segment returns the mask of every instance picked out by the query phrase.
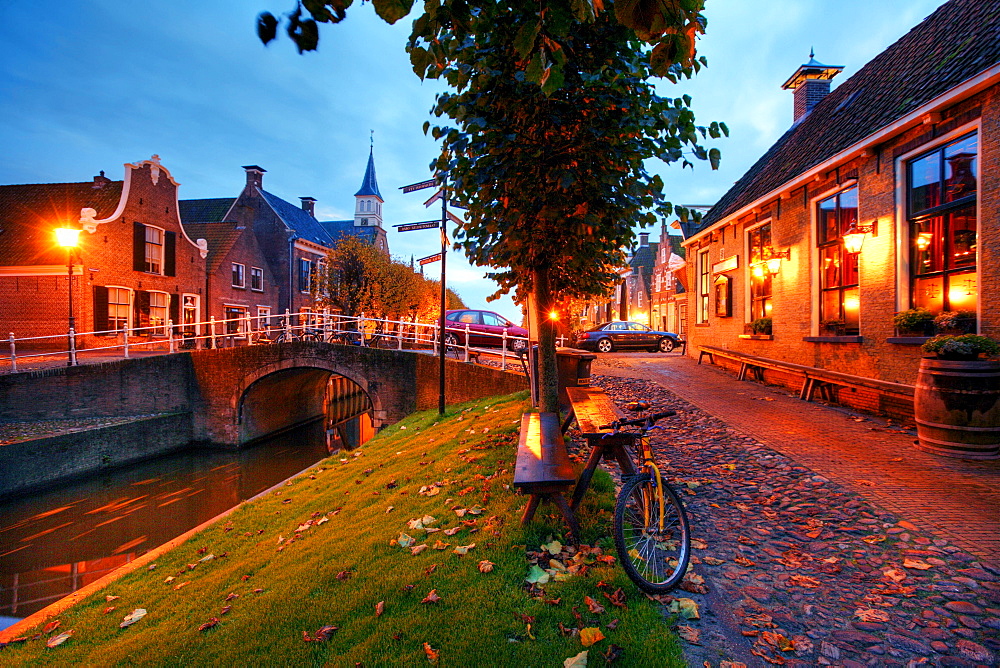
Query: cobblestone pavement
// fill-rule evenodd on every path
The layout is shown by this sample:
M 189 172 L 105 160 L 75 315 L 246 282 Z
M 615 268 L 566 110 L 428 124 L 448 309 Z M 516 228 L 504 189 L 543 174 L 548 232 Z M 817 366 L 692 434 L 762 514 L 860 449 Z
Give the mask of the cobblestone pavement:
M 695 540 L 693 575 L 673 596 L 691 598 L 699 605 L 700 619 L 681 621 L 689 666 L 710 666 L 994 666 L 1000 663 L 1000 566 L 996 532 L 1000 517 L 1000 463 L 949 461 L 914 450 L 910 430 L 849 411 L 806 403 L 786 393 L 754 383 L 739 383 L 733 376 L 677 356 L 601 356 L 594 366 L 595 379 L 618 402 L 645 399 L 679 412 L 653 440 L 660 462 L 686 502 Z

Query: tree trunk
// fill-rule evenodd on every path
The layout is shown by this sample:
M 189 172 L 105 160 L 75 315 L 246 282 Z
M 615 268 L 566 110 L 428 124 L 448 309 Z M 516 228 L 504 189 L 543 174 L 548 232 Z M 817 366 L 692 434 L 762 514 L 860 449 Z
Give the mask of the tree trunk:
M 539 411 L 558 413 L 558 370 L 555 349 L 555 326 L 548 316 L 554 307 L 549 287 L 547 268 L 535 268 L 533 273 L 534 307 L 537 311 L 534 315 L 539 331 L 538 365 Z

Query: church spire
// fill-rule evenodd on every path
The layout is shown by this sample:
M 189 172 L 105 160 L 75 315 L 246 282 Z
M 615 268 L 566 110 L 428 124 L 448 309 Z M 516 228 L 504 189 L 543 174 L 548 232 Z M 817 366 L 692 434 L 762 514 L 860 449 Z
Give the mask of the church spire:
M 377 182 L 373 154 L 373 146 L 371 147 L 366 170 L 361 187 L 355 195 L 356 197 L 369 196 L 374 196 L 382 199 Z

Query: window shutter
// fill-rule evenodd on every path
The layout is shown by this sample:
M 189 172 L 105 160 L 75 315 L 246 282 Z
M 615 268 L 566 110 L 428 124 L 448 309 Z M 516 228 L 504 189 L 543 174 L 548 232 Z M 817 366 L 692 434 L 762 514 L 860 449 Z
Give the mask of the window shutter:
M 180 319 L 180 304 L 181 302 L 180 295 L 176 294 L 170 294 L 169 317 L 175 328 L 179 325 Z
M 176 232 L 167 231 L 165 234 L 164 259 L 164 274 L 167 276 L 176 276 Z
M 133 271 L 145 271 L 145 225 L 136 221 L 133 225 Z
M 104 286 L 95 286 L 93 288 L 93 297 L 94 331 L 104 331 L 109 329 L 108 312 L 108 288 Z
M 136 329 L 149 326 L 150 304 L 150 296 L 148 291 L 136 290 L 134 300 L 135 313 L 134 324 Z M 148 334 L 145 332 L 140 332 L 139 335 L 143 335 Z

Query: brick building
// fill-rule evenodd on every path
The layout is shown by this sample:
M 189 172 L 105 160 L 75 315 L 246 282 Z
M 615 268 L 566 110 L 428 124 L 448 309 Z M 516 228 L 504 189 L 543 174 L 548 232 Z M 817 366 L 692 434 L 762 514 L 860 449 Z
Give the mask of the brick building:
M 168 320 L 201 319 L 204 312 L 205 258 L 208 252 L 204 242 L 196 242 L 182 229 L 177 204 L 178 184 L 155 155 L 149 160 L 126 165 L 123 181 L 112 181 L 102 173 L 91 182 L 0 186 L 0 330 L 18 337 L 64 335 L 68 328 L 69 294 L 67 290 L 68 253 L 56 244 L 54 229 L 61 227 L 83 227 L 72 260 L 73 308 L 77 332 L 109 332 L 100 336 L 81 337 L 76 344 L 82 347 L 105 345 L 108 338 L 127 328 L 134 340 L 164 337 Z M 66 339 L 50 339 L 34 345 L 66 349 Z
M 918 306 L 933 311 L 972 311 L 979 333 L 1000 337 L 1000 257 L 1000 39 L 1000 3 L 996 0 L 950 0 L 830 93 L 830 81 L 842 68 L 824 65 L 811 56 L 783 85 L 795 95 L 794 124 L 706 214 L 701 227 L 686 237 L 690 351 L 706 345 L 872 379 L 912 385 L 916 378 L 922 337 L 900 336 L 893 327 L 893 313 Z M 844 403 L 889 412 L 877 396 L 843 388 L 836 398 Z M 849 252 L 842 239 L 853 228 L 866 233 L 860 253 Z M 750 333 L 748 323 L 766 318 L 770 318 L 770 333 Z
M 687 329 L 687 301 L 683 282 L 685 262 L 681 236 L 669 234 L 665 223 L 661 228 L 652 275 L 650 302 L 650 326 L 655 329 L 674 332 L 685 338 Z

